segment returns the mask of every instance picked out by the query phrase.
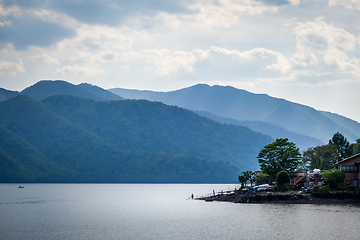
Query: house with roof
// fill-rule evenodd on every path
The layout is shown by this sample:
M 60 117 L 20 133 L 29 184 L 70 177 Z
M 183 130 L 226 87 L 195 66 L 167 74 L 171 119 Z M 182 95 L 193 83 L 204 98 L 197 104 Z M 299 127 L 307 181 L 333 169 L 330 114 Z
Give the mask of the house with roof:
M 359 168 L 360 170 L 359 164 L 360 166 L 360 154 L 358 154 L 353 156 L 337 162 L 338 168 L 338 170 L 343 170 L 345 174 L 345 177 L 343 185 L 342 183 L 343 188 L 346 188 L 348 182 L 351 185 L 356 186 L 354 187 L 359 188 L 360 173 Z

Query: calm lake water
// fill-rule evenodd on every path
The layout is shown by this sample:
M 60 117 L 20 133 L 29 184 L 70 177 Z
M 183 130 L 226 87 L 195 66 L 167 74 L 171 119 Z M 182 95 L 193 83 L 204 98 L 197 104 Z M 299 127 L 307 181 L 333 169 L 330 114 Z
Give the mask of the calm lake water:
M 348 206 L 294 205 L 258 204 L 240 204 L 186 200 L 193 192 L 195 196 L 205 195 L 214 191 L 233 189 L 236 185 L 160 184 L 26 184 L 24 189 L 20 189 L 14 184 L 0 184 L 0 239 L 141 239 L 263 239 L 359 239 L 360 208 Z

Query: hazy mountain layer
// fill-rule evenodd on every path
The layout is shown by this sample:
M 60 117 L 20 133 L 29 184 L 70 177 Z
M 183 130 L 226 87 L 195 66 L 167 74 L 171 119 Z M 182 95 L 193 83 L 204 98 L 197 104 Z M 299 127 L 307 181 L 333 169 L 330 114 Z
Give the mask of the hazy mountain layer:
M 333 120 L 313 108 L 281 99 L 276 98 L 263 94 L 255 94 L 242 90 L 231 87 L 215 86 L 210 87 L 204 84 L 200 84 L 191 87 L 169 92 L 158 92 L 130 90 L 118 88 L 109 90 L 125 98 L 134 99 L 145 99 L 153 101 L 160 101 L 166 104 L 178 106 L 193 110 L 204 111 L 223 117 L 239 120 L 262 121 L 280 126 L 288 130 L 302 135 L 306 135 L 321 140 L 324 144 L 338 131 L 347 137 L 351 142 L 360 137 L 356 134 L 360 129 L 360 124 L 355 122 L 353 128 L 358 131 L 349 130 L 347 123 Z M 346 124 L 345 126 L 340 123 Z
M 265 122 L 259 121 L 253 121 L 237 120 L 229 118 L 221 117 L 207 112 L 201 111 L 194 111 L 202 116 L 209 118 L 222 123 L 228 124 L 232 124 L 240 126 L 244 126 L 267 135 L 275 139 L 280 138 L 287 138 L 291 141 L 295 143 L 301 150 L 306 150 L 308 147 L 322 145 L 321 141 L 315 138 L 295 133 L 277 125 Z

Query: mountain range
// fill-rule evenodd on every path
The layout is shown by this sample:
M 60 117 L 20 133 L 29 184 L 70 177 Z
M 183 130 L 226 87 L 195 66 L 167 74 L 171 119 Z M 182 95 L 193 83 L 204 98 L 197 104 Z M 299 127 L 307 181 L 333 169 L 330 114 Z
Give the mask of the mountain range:
M 288 101 L 284 99 L 275 98 L 265 94 L 256 94 L 243 90 L 228 86 L 210 86 L 203 84 L 199 84 L 190 87 L 174 91 L 166 92 L 160 92 L 133 90 L 118 88 L 108 90 L 124 98 L 133 99 L 146 99 L 152 101 L 159 101 L 169 105 L 173 105 L 196 111 L 206 112 L 208 116 L 219 121 L 229 123 L 229 119 L 233 119 L 231 123 L 242 125 L 247 125 L 254 130 L 274 136 L 280 134 L 271 134 L 261 129 L 268 129 L 268 124 L 277 125 L 277 128 L 281 127 L 283 133 L 282 138 L 292 135 L 291 140 L 304 149 L 313 146 L 312 144 L 327 144 L 335 132 L 341 132 L 349 141 L 353 142 L 360 137 L 360 123 L 339 115 L 327 112 L 317 110 L 311 107 Z M 255 121 L 250 127 L 249 121 Z
M 236 182 L 237 176 L 243 170 L 257 168 L 257 155 L 261 148 L 274 139 L 245 127 L 219 123 L 182 108 L 166 105 L 162 103 L 143 100 L 96 101 L 92 99 L 61 94 L 52 95 L 40 101 L 24 94 L 18 95 L 0 103 L 0 182 L 156 182 L 183 183 Z M 31 94 L 31 87 L 26 90 Z M 69 83 L 63 83 L 66 87 Z
M 336 131 L 343 133 L 351 142 L 360 136 L 360 123 L 336 114 L 316 110 L 310 107 L 275 98 L 262 94 L 255 94 L 231 87 L 211 86 L 201 84 L 171 92 L 159 92 L 132 90 L 119 88 L 106 90 L 94 85 L 84 83 L 76 85 L 63 81 L 41 81 L 19 92 L 0 89 L 0 182 L 156 182 L 183 183 L 237 182 L 237 175 L 242 171 L 259 169 L 256 156 L 262 147 L 278 138 L 288 138 L 303 149 L 326 143 Z

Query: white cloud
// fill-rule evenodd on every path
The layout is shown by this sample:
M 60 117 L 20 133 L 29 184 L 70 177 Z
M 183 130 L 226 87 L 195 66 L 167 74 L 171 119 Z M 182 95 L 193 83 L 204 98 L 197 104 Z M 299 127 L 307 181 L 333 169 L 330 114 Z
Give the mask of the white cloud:
M 130 55 L 134 58 L 141 58 L 149 65 L 151 66 L 146 69 L 154 70 L 158 75 L 163 76 L 168 76 L 172 74 L 176 73 L 182 70 L 186 72 L 191 72 L 195 69 L 193 67 L 196 62 L 206 57 L 206 52 L 202 50 L 195 50 L 190 52 L 182 51 L 171 51 L 167 49 L 154 49 L 150 50 L 141 51 L 139 54 L 133 53 Z
M 22 11 L 20 7 L 16 5 L 12 5 L 4 8 L 1 4 L 0 2 L 0 16 L 4 16 L 13 15 L 16 17 L 17 17 L 22 15 Z
M 13 75 L 15 75 L 20 72 L 25 72 L 25 69 L 23 68 L 23 64 L 22 60 L 19 59 L 17 63 L 14 62 L 0 61 L 0 73 L 7 73 Z
M 333 7 L 337 5 L 343 6 L 343 7 L 355 10 L 360 10 L 360 0 L 329 0 L 329 3 L 328 3 L 330 7 Z
M 99 54 L 100 57 L 99 61 L 105 62 L 110 61 L 112 61 L 116 59 L 118 54 L 116 53 L 118 52 L 110 51 L 105 51 Z
M 12 21 L 8 20 L 10 21 L 0 21 L 0 27 L 7 27 L 12 25 Z
M 203 61 L 212 60 L 210 64 L 212 69 L 201 71 L 211 71 L 215 68 L 219 69 L 223 68 L 218 65 L 228 61 L 228 66 L 225 67 L 234 69 L 238 68 L 245 63 L 248 65 L 252 65 L 252 69 L 257 65 L 256 69 L 260 70 L 274 70 L 282 72 L 286 72 L 291 68 L 286 58 L 280 53 L 263 48 L 257 48 L 247 51 L 241 52 L 237 50 L 230 50 L 213 46 L 206 50 L 200 49 L 195 49 L 192 51 L 172 51 L 168 49 L 156 49 L 146 50 L 139 52 L 129 52 L 122 55 L 121 61 L 139 62 L 143 62 L 147 65 L 146 69 L 155 72 L 158 76 L 169 77 L 190 74 L 194 72 L 198 68 L 197 64 L 201 64 Z
M 31 59 L 37 62 L 43 62 L 47 63 L 60 64 L 60 62 L 56 59 L 51 57 L 47 54 L 43 52 L 44 53 L 39 54 L 35 56 L 31 57 Z
M 275 6 L 268 5 L 261 1 L 249 0 L 219 0 L 215 2 L 212 1 L 208 2 L 197 2 L 194 4 L 189 6 L 188 8 L 198 13 L 197 14 L 188 16 L 191 20 L 192 24 L 196 27 L 204 29 L 210 29 L 214 27 L 229 27 L 235 24 L 238 20 L 240 15 L 250 15 L 261 14 L 265 12 L 269 12 L 273 13 L 277 11 L 279 7 Z
M 326 24 L 323 17 L 318 17 L 315 22 L 299 23 L 294 32 L 297 40 L 296 53 L 292 56 L 291 61 L 294 68 L 317 69 L 317 71 L 326 73 L 340 71 L 355 74 L 359 71 L 360 66 L 356 65 L 358 59 L 349 57 L 347 53 L 355 50 L 357 45 L 357 40 L 354 35 L 342 29 L 337 28 L 330 24 Z
M 77 28 L 81 26 L 81 24 L 79 23 L 73 18 L 67 15 L 53 10 L 41 9 L 38 10 L 34 9 L 30 9 L 29 12 L 35 15 L 43 21 L 52 23 L 63 26 L 69 28 Z
M 96 66 L 91 67 L 89 66 L 84 67 L 76 65 L 72 65 L 74 66 L 65 66 L 61 68 L 56 69 L 55 74 L 63 76 L 77 76 L 96 77 L 106 75 L 105 71 L 100 68 Z

